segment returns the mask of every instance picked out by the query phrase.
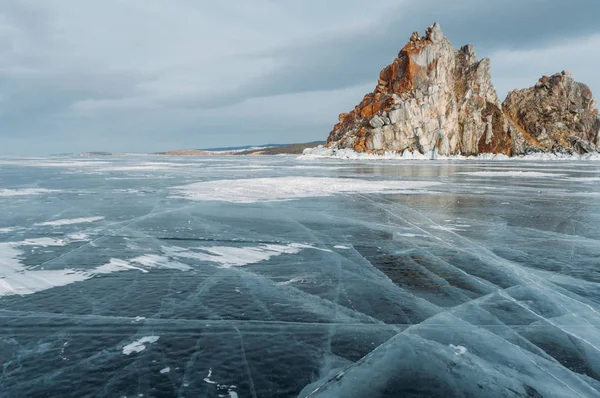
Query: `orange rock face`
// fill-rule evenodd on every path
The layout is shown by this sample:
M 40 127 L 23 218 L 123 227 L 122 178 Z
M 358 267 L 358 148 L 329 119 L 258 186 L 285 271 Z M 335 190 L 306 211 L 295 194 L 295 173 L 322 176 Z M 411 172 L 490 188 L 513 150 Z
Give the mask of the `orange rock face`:
M 531 150 L 583 152 L 596 151 L 600 146 L 600 138 L 597 106 L 588 87 L 573 80 L 568 73 L 542 77 L 535 88 L 512 92 L 502 106 L 491 81 L 490 63 L 488 59 L 478 60 L 471 44 L 456 50 L 443 34 L 439 25 L 433 24 L 422 38 L 415 32 L 393 61 L 380 71 L 374 91 L 366 95 L 350 112 L 340 114 L 337 122 L 326 141 L 329 148 L 349 148 L 359 152 L 380 153 L 387 151 L 450 155 L 475 155 L 481 153 L 495 153 L 509 155 L 522 154 Z

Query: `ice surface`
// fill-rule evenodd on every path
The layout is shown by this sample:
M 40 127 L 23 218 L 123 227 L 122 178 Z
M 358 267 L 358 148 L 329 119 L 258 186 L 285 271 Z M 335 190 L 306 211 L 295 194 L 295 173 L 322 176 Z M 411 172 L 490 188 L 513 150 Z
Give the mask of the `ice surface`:
M 276 396 L 389 397 L 408 396 L 461 397 L 599 397 L 600 393 L 600 163 L 573 157 L 555 161 L 542 157 L 515 160 L 457 159 L 418 162 L 398 158 L 344 161 L 330 158 L 260 157 L 133 157 L 0 159 L 0 189 L 16 191 L 38 190 L 36 194 L 0 196 L 0 391 L 7 396 L 164 396 L 249 397 Z M 70 222 L 104 217 L 91 222 Z
M 279 177 L 275 178 L 260 178 L 236 180 L 222 180 L 202 182 L 174 188 L 180 197 L 191 200 L 203 201 L 207 200 L 222 201 L 237 203 L 246 203 L 276 201 L 314 197 L 321 197 L 336 194 L 381 193 L 396 193 L 411 190 L 427 188 L 439 184 L 435 182 L 413 181 L 374 181 L 359 179 L 325 178 L 320 177 Z

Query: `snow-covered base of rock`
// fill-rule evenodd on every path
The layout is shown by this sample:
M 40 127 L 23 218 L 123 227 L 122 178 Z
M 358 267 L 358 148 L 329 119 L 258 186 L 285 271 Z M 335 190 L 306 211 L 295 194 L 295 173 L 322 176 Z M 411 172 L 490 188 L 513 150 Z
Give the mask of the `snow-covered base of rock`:
M 392 160 L 396 159 L 405 160 L 498 160 L 502 161 L 511 160 L 530 160 L 534 161 L 545 160 L 561 160 L 570 161 L 589 160 L 600 161 L 600 153 L 580 154 L 555 153 L 535 153 L 510 157 L 503 154 L 492 154 L 486 153 L 475 156 L 449 155 L 440 155 L 436 149 L 423 154 L 419 152 L 404 151 L 400 153 L 388 151 L 383 154 L 371 154 L 343 148 L 337 149 L 326 148 L 322 146 L 305 149 L 299 159 L 321 159 L 326 158 L 356 160 Z

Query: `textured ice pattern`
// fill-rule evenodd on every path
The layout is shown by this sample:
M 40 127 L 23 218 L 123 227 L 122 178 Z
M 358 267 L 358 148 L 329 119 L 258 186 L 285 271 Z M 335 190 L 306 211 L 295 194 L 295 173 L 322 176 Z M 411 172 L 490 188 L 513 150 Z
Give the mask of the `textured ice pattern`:
M 593 161 L 377 160 L 296 159 L 289 157 L 137 157 L 0 159 L 0 397 L 294 397 L 600 397 L 600 162 Z

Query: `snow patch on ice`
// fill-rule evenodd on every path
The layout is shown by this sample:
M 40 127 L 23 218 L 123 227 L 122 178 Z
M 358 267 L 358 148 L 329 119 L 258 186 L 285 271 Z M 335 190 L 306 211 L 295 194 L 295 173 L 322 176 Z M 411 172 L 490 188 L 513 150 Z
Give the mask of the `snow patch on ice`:
M 157 255 L 149 254 L 151 255 L 146 255 L 137 257 L 130 260 L 132 263 L 136 263 L 148 268 L 174 269 L 177 270 L 186 271 L 192 269 L 189 265 L 173 261 L 166 257 Z
M 9 233 L 14 231 L 18 229 L 15 227 L 7 227 L 5 228 L 0 228 L 0 233 Z
M 84 223 L 89 223 L 101 220 L 106 217 L 100 216 L 95 217 L 78 218 L 70 219 L 63 219 L 35 224 L 41 226 L 57 226 L 70 225 Z
M 129 270 L 137 270 L 147 274 L 147 270 L 142 268 L 131 265 L 128 261 L 112 258 L 109 262 L 105 264 L 94 269 L 94 272 L 98 274 L 105 274 Z
M 411 181 L 407 180 L 401 181 L 379 181 L 345 178 L 307 177 L 277 177 L 273 178 L 264 178 L 210 181 L 196 183 L 172 188 L 177 193 L 173 197 L 199 201 L 222 201 L 236 203 L 245 203 L 281 201 L 312 197 L 323 197 L 338 194 L 377 193 L 399 193 L 407 191 L 421 189 L 442 184 L 438 182 L 426 181 Z
M 205 381 L 206 383 L 213 384 L 217 384 L 217 382 L 210 379 L 212 375 L 212 368 L 210 368 L 208 372 L 208 375 L 202 380 Z
M 467 348 L 463 346 L 450 344 L 449 347 L 453 350 L 455 355 L 460 356 L 464 355 L 467 351 Z
M 48 193 L 57 192 L 56 190 L 52 190 L 39 188 L 27 188 L 25 189 L 0 189 L 0 197 L 28 196 L 33 195 L 39 195 Z
M 345 250 L 350 250 L 351 248 L 352 247 L 341 245 L 337 245 L 333 247 L 336 249 Z
M 159 340 L 160 336 L 147 336 L 143 337 L 136 341 L 123 347 L 122 351 L 124 355 L 129 355 L 132 353 L 138 353 L 146 349 L 146 344 L 152 344 Z
M 148 273 L 150 269 L 156 268 L 161 269 L 173 269 L 183 271 L 191 270 L 191 267 L 185 264 L 170 260 L 166 257 L 152 254 L 151 255 L 147 255 L 136 257 L 126 261 L 126 260 L 112 258 L 110 262 L 96 268 L 92 271 L 98 274 L 106 274 L 116 272 L 131 270 L 141 271 L 143 273 Z
M 86 275 L 80 272 L 68 269 L 60 270 L 34 270 L 28 269 L 19 261 L 19 257 L 25 252 L 18 248 L 25 246 L 37 246 L 41 247 L 56 246 L 66 246 L 65 241 L 48 238 L 37 238 L 16 242 L 4 242 L 0 243 L 0 296 L 15 295 L 24 295 L 29 294 L 59 286 L 63 286 L 88 279 Z
M 458 174 L 473 176 L 484 177 L 564 177 L 566 174 L 558 174 L 541 172 L 525 171 L 519 171 L 515 170 L 513 171 L 486 171 L 464 172 Z
M 312 281 L 307 277 L 295 277 L 291 279 L 290 280 L 281 282 L 277 282 L 276 285 L 280 286 L 284 286 L 289 285 L 295 283 L 306 283 Z
M 11 244 L 14 246 L 38 246 L 42 247 L 55 246 L 66 246 L 67 242 L 63 240 L 46 237 L 40 238 L 32 238 L 19 242 L 12 242 Z
M 170 372 L 170 367 L 166 367 L 160 370 L 160 374 L 166 374 Z
M 253 247 L 240 247 L 220 246 L 202 247 L 194 248 L 201 251 L 192 251 L 177 247 L 164 247 L 162 248 L 167 256 L 177 258 L 186 258 L 209 262 L 216 263 L 223 268 L 238 267 L 258 263 L 283 254 L 296 254 L 305 249 L 311 249 L 320 250 L 309 245 L 292 243 L 288 245 L 264 244 Z
M 426 235 L 417 234 L 411 233 L 399 233 L 396 235 L 409 238 L 422 237 L 426 237 Z
M 147 255 L 134 258 L 128 261 L 113 258 L 106 264 L 87 270 L 64 269 L 54 270 L 46 270 L 26 267 L 19 259 L 25 252 L 20 248 L 25 246 L 42 247 L 58 247 L 67 245 L 68 241 L 46 237 L 34 238 L 16 242 L 0 242 L 0 296 L 15 295 L 26 295 L 56 287 L 68 285 L 72 283 L 84 281 L 97 275 L 117 272 L 134 270 L 146 273 L 155 268 L 164 269 L 173 269 L 183 271 L 191 270 L 190 266 L 171 260 L 166 257 L 155 255 Z
M 68 238 L 74 241 L 85 241 L 87 240 L 89 236 L 87 234 L 83 233 L 75 233 L 67 235 Z

